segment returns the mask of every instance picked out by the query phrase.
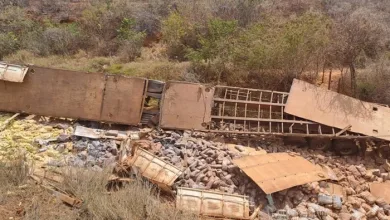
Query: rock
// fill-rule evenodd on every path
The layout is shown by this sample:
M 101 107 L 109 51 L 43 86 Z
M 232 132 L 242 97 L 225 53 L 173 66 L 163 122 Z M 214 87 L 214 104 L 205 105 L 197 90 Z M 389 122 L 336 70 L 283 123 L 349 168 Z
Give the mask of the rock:
M 352 216 L 350 213 L 343 213 L 345 212 L 339 214 L 340 220 L 350 220 Z
M 59 144 L 58 146 L 57 144 L 56 150 L 61 153 L 64 152 L 64 151 L 66 148 L 65 144 Z
M 373 217 L 377 215 L 379 208 L 379 206 L 375 205 L 367 212 L 366 216 L 369 217 Z
M 66 134 L 60 134 L 57 139 L 58 142 L 66 142 L 71 140 L 71 136 Z
M 81 151 L 83 152 L 79 152 L 77 155 L 80 159 L 85 160 L 87 159 L 88 153 L 85 151 Z
M 350 175 L 346 177 L 348 178 L 347 179 L 349 183 L 352 187 L 353 188 L 355 189 L 359 184 L 359 183 L 355 178 L 355 177 Z
M 66 130 L 68 127 L 69 129 L 69 125 L 64 123 L 60 123 L 58 124 L 57 124 L 53 127 L 56 128 Z
M 383 207 L 387 204 L 385 200 L 382 198 L 378 198 L 375 202 L 379 207 Z
M 346 169 L 351 172 L 354 177 L 356 178 L 361 176 L 361 174 L 357 168 L 356 166 L 352 165 L 351 165 Z
M 375 203 L 376 199 L 370 192 L 366 191 L 365 191 L 361 193 L 360 192 L 359 196 L 364 199 L 367 203 L 371 205 Z

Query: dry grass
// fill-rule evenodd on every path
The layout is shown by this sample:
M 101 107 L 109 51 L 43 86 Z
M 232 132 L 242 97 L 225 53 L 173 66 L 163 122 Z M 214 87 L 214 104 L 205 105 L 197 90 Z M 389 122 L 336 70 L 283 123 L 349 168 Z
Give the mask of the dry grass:
M 75 55 L 71 56 L 63 56 L 55 55 L 44 57 L 39 57 L 27 51 L 20 51 L 10 56 L 5 58 L 5 60 L 12 63 L 31 64 L 39 66 L 64 69 L 70 70 L 90 72 L 103 72 L 111 74 L 121 74 L 130 76 L 143 77 L 160 80 L 186 80 L 188 73 L 188 69 L 190 65 L 188 62 L 172 62 L 167 59 L 164 54 L 164 48 L 157 47 L 155 48 L 143 48 L 141 58 L 137 59 L 136 61 L 127 63 L 121 62 L 119 58 L 115 57 L 89 57 L 89 55 L 83 51 L 81 51 Z
M 26 161 L 25 155 L 19 154 L 14 161 L 0 161 L 0 219 L 14 219 L 37 220 L 53 219 L 70 220 L 77 219 L 79 215 L 78 211 L 70 209 L 60 201 L 54 197 L 48 192 L 31 181 L 28 176 L 30 173 L 32 165 Z
M 18 186 L 22 185 L 26 183 L 27 177 L 30 171 L 30 167 L 27 163 L 24 155 L 21 154 L 17 156 L 15 160 L 7 162 L 0 162 L 0 174 L 1 190 L 7 189 L 14 186 Z
M 95 172 L 81 169 L 77 170 L 73 170 L 67 172 L 64 184 L 64 189 L 82 199 L 84 202 L 82 209 L 83 219 L 157 219 L 165 220 L 184 219 L 197 219 L 196 216 L 176 210 L 171 202 L 160 202 L 162 201 L 156 188 L 149 184 L 138 180 L 133 182 L 117 191 L 112 191 L 108 192 L 106 189 L 107 182 L 110 172 Z
M 130 220 L 147 219 L 154 220 L 199 219 L 195 215 L 183 212 L 175 209 L 171 197 L 165 197 L 161 198 L 157 188 L 140 180 L 131 183 L 116 191 L 107 191 L 106 187 L 108 178 L 111 172 L 107 171 L 99 172 L 83 169 L 69 169 L 64 173 L 65 180 L 63 183 L 55 184 L 57 188 L 65 191 L 83 200 L 82 208 L 78 209 L 67 206 L 60 201 L 27 177 L 30 170 L 26 162 L 24 157 L 20 157 L 12 162 L 0 162 L 0 216 L 15 219 L 24 219 L 33 220 L 38 219 L 85 219 L 104 220 L 113 219 Z

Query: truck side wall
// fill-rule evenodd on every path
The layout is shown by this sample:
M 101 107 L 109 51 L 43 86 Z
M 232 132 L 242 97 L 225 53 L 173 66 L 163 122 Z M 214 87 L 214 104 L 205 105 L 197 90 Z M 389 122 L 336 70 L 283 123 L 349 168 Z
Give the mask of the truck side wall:
M 108 122 L 135 125 L 140 122 L 145 88 L 147 80 L 142 78 L 129 78 L 121 76 L 108 76 L 101 73 L 91 73 L 72 71 L 30 66 L 29 71 L 25 77 L 23 82 L 19 83 L 4 81 L 0 81 L 0 111 L 15 112 L 23 112 L 32 114 L 83 119 L 95 121 L 104 121 Z

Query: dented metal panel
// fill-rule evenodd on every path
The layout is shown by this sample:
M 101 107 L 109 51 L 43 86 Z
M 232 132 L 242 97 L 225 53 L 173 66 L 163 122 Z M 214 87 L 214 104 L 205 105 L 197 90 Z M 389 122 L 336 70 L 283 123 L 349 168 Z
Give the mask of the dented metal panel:
M 286 113 L 290 114 L 336 128 L 343 129 L 350 125 L 351 125 L 350 131 L 353 132 L 375 137 L 386 140 L 390 140 L 390 120 L 386 120 L 390 118 L 390 108 L 380 105 L 372 103 L 364 102 L 360 100 L 328 90 L 316 86 L 306 82 L 295 79 L 290 91 L 285 110 Z
M 302 157 L 291 153 L 272 153 L 272 154 L 248 156 L 233 160 L 233 163 L 237 165 L 241 169 L 267 194 L 269 194 L 300 185 L 316 181 L 328 179 L 327 175 L 320 166 L 314 165 Z
M 160 126 L 164 128 L 189 129 L 206 129 L 203 125 L 210 122 L 212 102 L 214 92 L 214 88 L 209 88 L 204 85 L 181 82 L 167 82 L 165 88 L 164 96 L 163 96 L 161 113 Z
M 13 82 L 23 82 L 25 76 L 28 71 L 28 67 L 24 66 L 9 64 L 1 62 L 0 63 L 0 80 L 8 81 Z
M 137 147 L 133 156 L 129 161 L 129 165 L 134 166 L 138 168 L 141 175 L 149 179 L 164 189 L 168 189 L 172 186 L 174 182 L 183 172 L 178 168 L 160 159 L 156 156 L 147 151 Z
M 142 111 L 144 96 L 144 92 L 147 80 L 143 78 L 131 78 L 118 75 L 108 75 L 106 79 L 106 83 L 104 93 L 103 107 L 101 113 L 101 120 L 125 124 L 131 124 L 135 125 L 140 123 Z
M 238 219 L 249 219 L 249 203 L 246 196 L 240 195 L 227 194 L 218 192 L 211 191 L 207 191 L 195 189 L 183 188 L 178 188 L 177 191 L 176 204 L 176 208 L 196 213 L 203 216 L 208 216 L 225 218 Z
M 370 190 L 371 194 L 377 198 L 382 198 L 388 203 L 390 203 L 390 182 L 386 182 L 382 183 L 374 183 L 370 184 Z
M 95 73 L 88 73 L 73 71 L 62 70 L 31 66 L 27 75 L 26 75 L 23 83 L 13 83 L 5 81 L 0 82 L 0 110 L 11 112 L 24 112 L 32 114 L 59 117 L 80 118 L 90 120 L 100 120 L 100 111 L 102 104 L 105 80 L 103 74 Z
M 6 81 L 0 81 L 0 111 L 15 112 L 24 112 L 32 114 L 58 117 L 62 117 L 100 121 L 133 125 L 138 125 L 140 122 L 142 107 L 143 96 L 145 89 L 146 79 L 138 78 L 128 78 L 121 76 L 107 76 L 102 73 L 91 73 L 48 68 L 33 66 L 29 66 L 29 72 L 25 77 L 23 83 L 14 83 Z

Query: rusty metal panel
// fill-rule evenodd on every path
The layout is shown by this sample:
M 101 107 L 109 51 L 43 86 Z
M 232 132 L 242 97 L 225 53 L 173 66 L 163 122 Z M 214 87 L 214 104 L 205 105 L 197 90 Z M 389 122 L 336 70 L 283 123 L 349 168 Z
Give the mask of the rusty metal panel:
M 172 186 L 174 182 L 183 172 L 178 168 L 160 159 L 156 156 L 149 152 L 140 148 L 137 148 L 133 156 L 129 161 L 129 165 L 134 166 L 138 168 L 141 175 L 147 178 L 158 185 L 163 189 L 169 190 L 170 186 Z
M 269 194 L 300 185 L 316 181 L 328 179 L 327 175 L 320 166 L 314 165 L 302 157 L 292 153 L 271 153 L 273 154 L 246 156 L 232 161 L 236 165 L 241 169 L 267 194 Z
M 40 67 L 30 66 L 29 71 L 26 75 L 23 83 L 15 83 L 4 81 L 0 82 L 0 110 L 12 112 L 26 112 L 32 114 L 60 117 L 79 118 L 91 120 L 99 120 L 105 79 L 103 74 L 72 71 L 53 69 Z
M 390 182 L 385 182 L 383 183 L 374 183 L 370 184 L 370 191 L 372 195 L 373 195 L 377 198 L 382 198 L 388 203 L 390 203 Z
M 146 80 L 141 78 L 127 78 L 123 76 L 106 76 L 102 73 L 93 73 L 29 66 L 29 70 L 24 79 L 23 83 L 17 83 L 5 81 L 0 81 L 0 111 L 15 112 L 24 112 L 32 114 L 59 117 L 64 117 L 97 121 L 102 121 L 125 124 L 136 125 L 140 123 Z
M 162 104 L 160 124 L 162 128 L 191 129 L 204 129 L 206 128 L 201 124 L 210 122 L 212 102 L 214 92 L 214 88 L 208 88 L 204 85 L 181 82 L 167 82 L 163 98 Z
M 116 75 L 108 75 L 106 81 L 106 87 L 105 85 L 103 104 L 101 115 L 101 120 L 106 121 L 127 124 L 131 124 L 135 125 L 139 123 L 141 118 L 144 96 L 145 85 L 147 80 L 143 78 L 132 78 Z
M 238 219 L 249 219 L 249 203 L 246 196 L 240 195 L 227 194 L 218 192 L 201 190 L 196 189 L 182 188 L 178 188 L 177 191 L 176 204 L 176 208 L 196 213 L 203 216 L 207 216 L 227 218 Z
M 290 114 L 329 126 L 341 129 L 351 126 L 350 132 L 353 132 L 376 137 L 386 140 L 390 140 L 390 112 L 390 108 L 377 104 L 365 102 L 354 98 L 321 88 L 306 82 L 295 79 L 292 85 L 285 110 L 286 113 Z
M 28 67 L 24 66 L 9 64 L 1 62 L 0 63 L 0 80 L 8 81 L 13 82 L 23 82 L 25 76 L 28 70 Z

